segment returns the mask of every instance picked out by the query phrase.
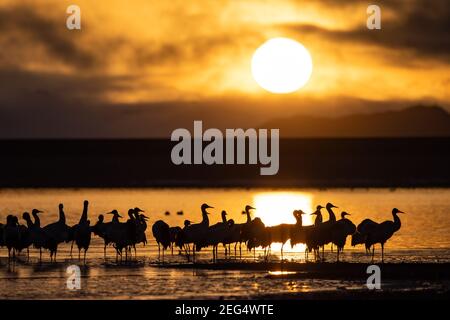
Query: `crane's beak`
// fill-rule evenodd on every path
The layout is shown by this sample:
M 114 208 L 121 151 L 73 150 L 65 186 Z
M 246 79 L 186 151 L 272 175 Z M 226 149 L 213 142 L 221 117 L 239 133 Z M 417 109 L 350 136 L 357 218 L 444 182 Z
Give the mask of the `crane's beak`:
M 138 212 L 145 212 L 145 211 L 139 208 L 134 209 Z
M 405 214 L 405 212 L 398 210 L 398 213 L 402 213 Z
M 256 208 L 251 206 L 249 206 L 249 210 L 250 209 L 256 210 Z
M 39 210 L 34 211 L 37 213 L 43 213 L 43 211 Z
M 332 208 L 340 208 L 334 205 L 332 205 Z
M 214 207 L 207 205 L 207 208 L 214 208 Z

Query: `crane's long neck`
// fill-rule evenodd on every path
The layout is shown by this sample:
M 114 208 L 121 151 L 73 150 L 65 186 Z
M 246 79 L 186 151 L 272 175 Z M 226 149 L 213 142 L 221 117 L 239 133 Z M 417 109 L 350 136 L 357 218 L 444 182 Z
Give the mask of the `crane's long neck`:
M 329 221 L 334 222 L 336 222 L 336 217 L 334 213 L 331 208 L 327 208 L 329 207 L 326 208 L 329 214 Z
M 295 216 L 296 220 L 296 226 L 301 227 L 302 227 L 302 215 L 297 215 Z
M 209 220 L 208 215 L 206 211 L 206 209 L 202 209 L 202 224 L 204 224 L 208 226 L 209 226 Z
M 32 213 L 34 220 L 34 225 L 38 227 L 40 227 L 40 220 L 39 216 L 35 213 Z
M 59 221 L 60 223 L 64 223 L 65 225 L 66 220 L 64 210 L 63 212 L 63 208 L 60 208 L 59 211 Z
M 393 213 L 394 221 L 394 225 L 395 231 L 398 231 L 399 230 L 401 226 L 401 222 L 399 217 L 398 217 L 397 213 Z
M 319 209 L 318 211 L 317 209 L 316 214 L 315 225 L 317 225 L 321 223 L 322 223 L 323 219 L 322 220 L 322 215 Z
M 227 222 L 226 215 L 226 213 L 224 212 L 222 212 L 222 222 L 225 223 Z
M 247 222 L 248 223 L 252 222 L 251 221 L 251 218 L 249 210 L 246 210 Z
M 27 223 L 27 226 L 28 228 L 33 227 L 34 224 L 33 223 L 30 217 L 26 217 L 25 219 Z
M 80 219 L 79 224 L 87 222 L 88 216 L 88 205 L 86 204 L 84 204 L 84 206 L 82 214 Z

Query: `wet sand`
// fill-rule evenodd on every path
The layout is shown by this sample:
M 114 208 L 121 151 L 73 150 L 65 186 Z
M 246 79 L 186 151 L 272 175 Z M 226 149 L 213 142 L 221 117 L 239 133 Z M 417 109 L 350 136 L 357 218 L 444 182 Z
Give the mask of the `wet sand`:
M 362 280 L 368 278 L 367 267 L 372 264 L 364 263 L 350 263 L 346 262 L 332 263 L 327 262 L 315 263 L 277 262 L 219 262 L 217 263 L 192 263 L 166 264 L 160 263 L 151 265 L 156 267 L 163 268 L 194 269 L 222 270 L 266 271 L 270 273 L 266 276 L 271 279 L 330 279 L 353 280 Z M 408 263 L 393 263 L 375 264 L 380 267 L 381 274 L 384 279 L 395 280 L 426 280 L 435 281 L 450 280 L 450 263 Z

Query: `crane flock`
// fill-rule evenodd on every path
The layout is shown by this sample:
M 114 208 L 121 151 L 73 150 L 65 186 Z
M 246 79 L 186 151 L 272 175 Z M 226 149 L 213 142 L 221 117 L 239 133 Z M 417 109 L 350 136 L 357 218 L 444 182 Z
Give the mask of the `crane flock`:
M 243 244 L 256 259 L 256 249 L 261 248 L 264 252 L 263 256 L 266 261 L 271 253 L 271 246 L 275 243 L 281 244 L 280 256 L 283 262 L 284 247 L 288 240 L 293 248 L 297 244 L 305 244 L 305 261 L 313 252 L 315 261 L 325 261 L 324 250 L 326 245 L 331 244 L 331 251 L 336 246 L 336 259 L 338 263 L 345 246 L 347 237 L 351 236 L 351 246 L 363 244 L 368 254 L 372 249 L 372 261 L 373 263 L 376 243 L 381 245 L 381 260 L 384 261 L 384 244 L 402 227 L 398 213 L 404 213 L 396 208 L 392 210 L 393 221 L 389 220 L 379 223 L 366 218 L 357 226 L 347 217 L 351 215 L 343 210 L 338 220 L 333 210 L 337 207 L 328 202 L 325 207 L 318 205 L 310 215 L 316 217 L 313 225 L 303 225 L 303 216 L 308 214 L 301 210 L 294 210 L 293 213 L 296 223 L 292 224 L 285 223 L 273 226 L 266 226 L 259 216 L 252 219 L 250 212 L 256 208 L 247 205 L 241 213 L 246 216 L 245 222 L 237 223 L 232 219 L 227 219 L 227 211 L 221 210 L 221 221 L 211 225 L 209 219 L 211 206 L 205 203 L 201 207 L 202 220 L 197 224 L 185 219 L 183 226 L 171 226 L 163 220 L 156 221 L 152 226 L 152 233 L 158 246 L 158 257 L 164 261 L 164 252 L 169 248 L 173 256 L 174 247 L 178 247 L 180 254 L 184 254 L 195 262 L 197 252 L 205 248 L 212 248 L 212 262 L 217 262 L 219 245 L 224 246 L 225 258 L 233 256 L 231 246 L 234 245 L 234 257 L 242 257 L 242 248 Z M 26 249 L 28 259 L 30 246 L 39 250 L 39 261 L 42 261 L 42 250 L 49 250 L 51 262 L 56 262 L 58 246 L 64 243 L 71 243 L 70 257 L 72 257 L 74 243 L 78 249 L 78 259 L 81 260 L 81 251 L 83 251 L 83 261 L 86 262 L 86 255 L 91 242 L 92 234 L 103 239 L 105 260 L 108 245 L 115 249 L 116 261 L 125 257 L 126 262 L 132 255 L 137 256 L 136 244 L 147 244 L 146 231 L 148 218 L 139 207 L 128 209 L 128 219 L 124 222 L 119 221 L 122 217 L 116 209 L 106 213 L 111 216 L 110 222 L 105 222 L 105 215 L 100 213 L 95 224 L 91 225 L 88 215 L 89 201 L 83 202 L 83 209 L 79 222 L 72 226 L 67 225 L 63 204 L 59 204 L 59 216 L 57 221 L 42 227 L 39 215 L 44 212 L 32 208 L 31 215 L 25 211 L 22 217 L 26 224 L 20 224 L 18 217 L 10 214 L 6 218 L 6 224 L 0 223 L 0 247 L 7 247 L 8 260 L 15 260 L 16 256 Z M 327 209 L 328 219 L 323 222 L 322 209 Z M 182 215 L 183 211 L 178 211 L 176 215 Z

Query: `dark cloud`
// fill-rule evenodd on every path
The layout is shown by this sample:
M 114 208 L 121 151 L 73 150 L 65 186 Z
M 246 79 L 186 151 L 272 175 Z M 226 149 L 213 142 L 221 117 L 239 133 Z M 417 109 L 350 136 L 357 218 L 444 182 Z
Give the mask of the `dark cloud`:
M 35 73 L 17 70 L 0 70 L 0 83 L 8 83 L 8 87 L 0 86 L 0 139 L 17 138 L 138 138 L 159 137 L 168 138 L 173 130 L 181 127 L 191 129 L 194 120 L 202 120 L 205 128 L 242 128 L 256 127 L 282 114 L 287 117 L 297 114 L 324 115 L 340 115 L 363 112 L 368 113 L 401 108 L 415 104 L 411 101 L 370 101 L 362 99 L 339 97 L 331 97 L 326 99 L 269 97 L 251 98 L 246 96 L 209 99 L 198 101 L 175 101 L 135 103 L 131 104 L 107 103 L 98 98 L 98 93 L 107 91 L 112 87 L 116 91 L 127 90 L 128 85 L 133 79 L 117 77 L 72 76 L 57 74 Z
M 435 58 L 449 62 L 450 54 L 450 2 L 446 0 L 426 1 L 428 0 L 413 0 L 409 1 L 388 1 L 377 3 L 381 6 L 382 26 L 382 30 L 369 30 L 363 25 L 357 28 L 348 31 L 332 30 L 326 29 L 312 25 L 297 24 L 283 25 L 285 29 L 298 33 L 308 33 L 323 37 L 337 43 L 344 41 L 354 43 L 363 43 L 382 47 L 388 49 L 404 49 L 412 51 L 416 55 L 429 58 Z M 387 18 L 383 19 L 383 8 L 387 8 L 395 13 L 395 17 L 391 19 Z M 360 4 L 364 2 L 360 1 L 351 1 L 352 4 Z
M 100 62 L 96 55 L 82 48 L 79 44 L 81 35 L 80 32 L 72 32 L 66 29 L 63 22 L 51 19 L 26 6 L 17 6 L 9 8 L 0 8 L 0 28 L 2 31 L 0 39 L 5 38 L 11 33 L 13 33 L 15 42 L 22 42 L 22 50 L 33 50 L 33 44 L 44 44 L 49 54 L 53 57 L 72 65 L 83 67 L 91 67 Z

